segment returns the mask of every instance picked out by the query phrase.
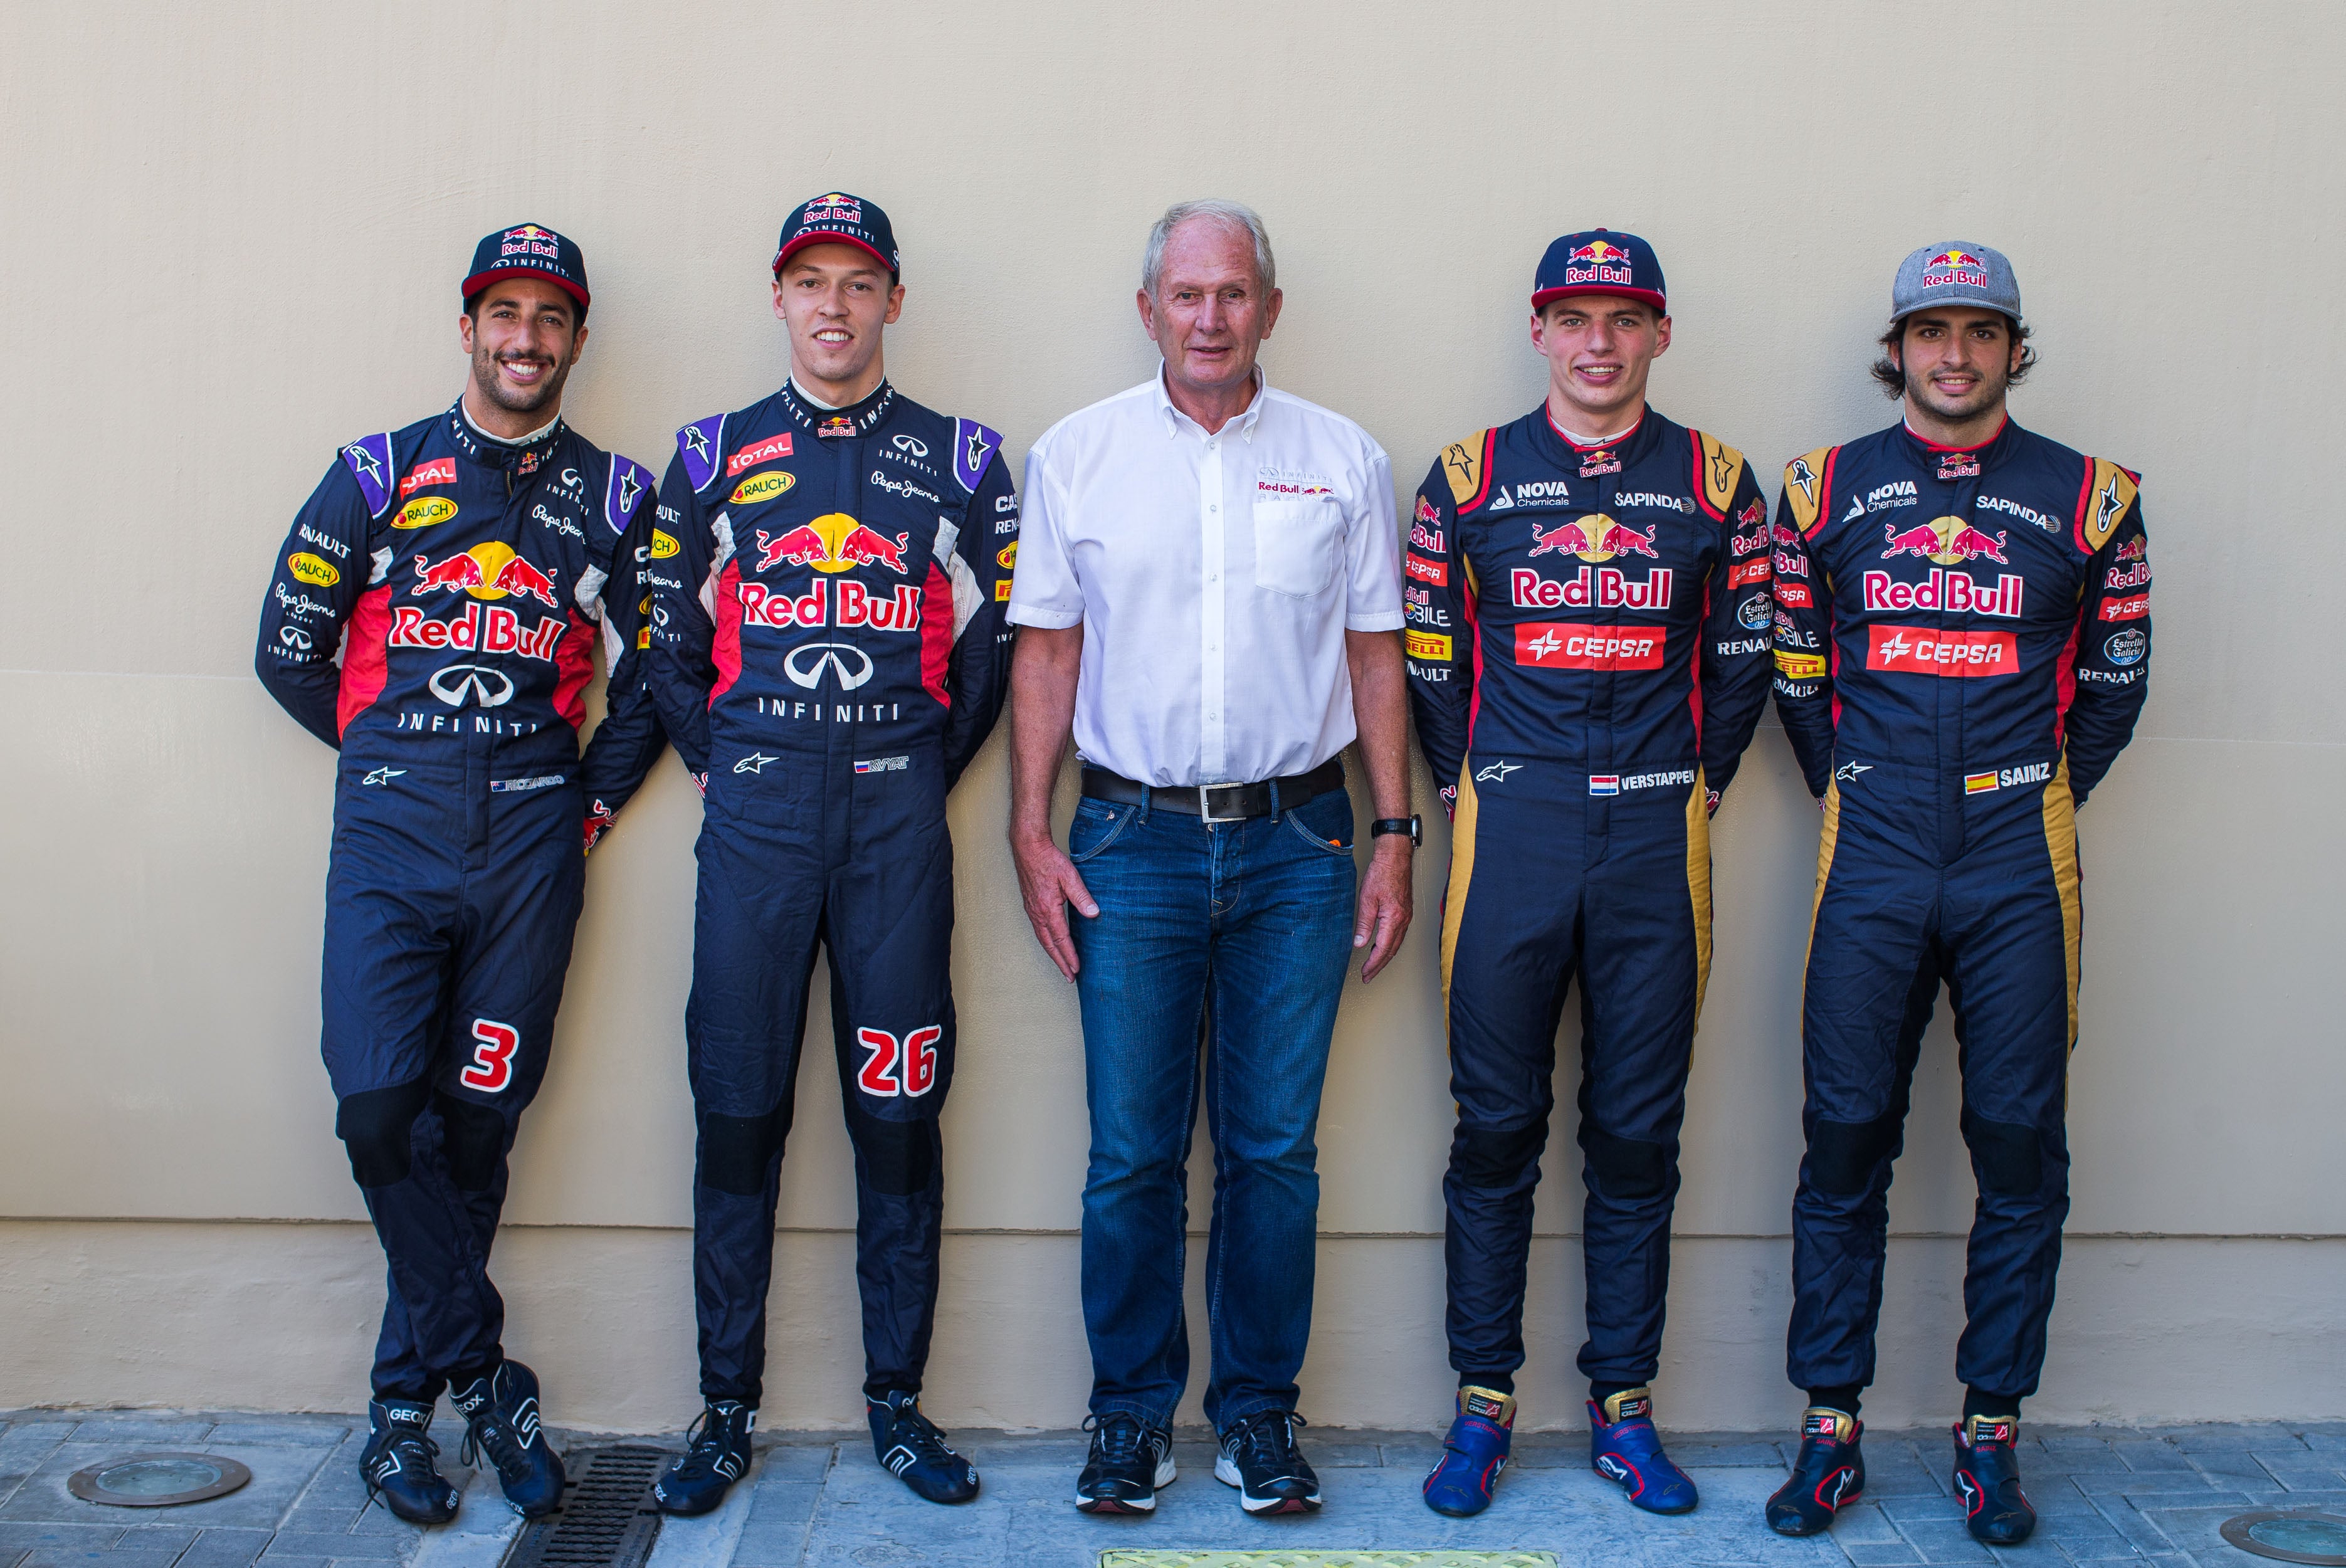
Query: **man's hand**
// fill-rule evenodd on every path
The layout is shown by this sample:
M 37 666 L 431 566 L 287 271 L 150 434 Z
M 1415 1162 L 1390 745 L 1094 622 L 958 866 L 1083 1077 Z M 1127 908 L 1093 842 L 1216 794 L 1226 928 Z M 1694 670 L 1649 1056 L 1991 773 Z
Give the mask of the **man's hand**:
M 1398 951 L 1412 920 L 1412 842 L 1406 835 L 1392 834 L 1376 839 L 1369 869 L 1362 882 L 1358 897 L 1354 947 L 1369 949 L 1361 971 L 1364 983 L 1373 979 Z
M 1074 981 L 1080 965 L 1071 937 L 1066 911 L 1070 903 L 1086 918 L 1096 918 L 1099 911 L 1070 859 L 1047 834 L 1014 834 L 1012 847 L 1026 913 L 1037 939 L 1067 980 Z

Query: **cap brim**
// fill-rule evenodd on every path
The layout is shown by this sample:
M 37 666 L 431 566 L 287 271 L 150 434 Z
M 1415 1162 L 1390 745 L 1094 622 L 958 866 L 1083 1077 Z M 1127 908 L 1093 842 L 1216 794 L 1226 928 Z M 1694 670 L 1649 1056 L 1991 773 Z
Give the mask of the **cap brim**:
M 899 276 L 895 263 L 871 245 L 852 236 L 835 232 L 811 231 L 798 235 L 778 250 L 771 265 L 771 270 L 778 272 L 789 257 L 800 250 L 817 244 L 831 243 L 844 244 L 862 250 L 872 257 L 894 278 Z
M 522 277 L 535 278 L 548 282 L 568 293 L 584 309 L 591 303 L 587 290 L 579 285 L 542 269 L 531 267 L 505 267 L 494 269 L 466 277 L 460 288 L 462 298 L 468 300 L 490 284 L 508 278 Z
M 1929 290 L 1916 300 L 1893 308 L 1892 325 L 1902 322 L 1907 317 L 1923 311 L 1940 307 L 1956 307 L 1986 310 L 2006 316 L 2025 325 L 2025 320 L 2015 302 L 2010 305 L 1981 297 L 1976 291 L 1951 290 Z
M 1667 314 L 1666 297 L 1658 291 L 1621 286 L 1591 284 L 1557 287 L 1535 291 L 1531 298 L 1531 307 L 1535 311 L 1558 299 L 1574 296 L 1604 295 L 1634 299 L 1652 305 L 1658 311 Z

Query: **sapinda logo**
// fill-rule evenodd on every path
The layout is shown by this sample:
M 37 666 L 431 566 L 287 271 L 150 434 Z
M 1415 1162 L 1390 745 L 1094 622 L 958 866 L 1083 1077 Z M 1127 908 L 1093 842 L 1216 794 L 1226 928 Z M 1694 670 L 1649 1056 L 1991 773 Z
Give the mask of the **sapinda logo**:
M 749 505 L 774 500 L 791 489 L 796 482 L 794 476 L 787 472 L 773 471 L 751 475 L 741 482 L 729 495 L 729 504 L 738 505 Z
M 857 1074 L 857 1085 L 863 1093 L 878 1097 L 917 1097 L 927 1094 L 935 1084 L 938 1067 L 937 1045 L 942 1040 L 942 1026 L 929 1025 L 910 1030 L 901 1038 L 882 1030 L 865 1026 L 857 1030 L 858 1044 L 871 1054 Z
M 680 547 L 678 541 L 672 535 L 661 530 L 654 529 L 650 548 L 651 558 L 658 559 L 671 557 L 678 554 Z
M 459 514 L 457 504 L 444 496 L 421 497 L 408 503 L 392 521 L 391 525 L 393 529 L 410 530 L 432 526 L 453 519 Z
M 319 586 L 330 586 L 339 582 L 340 571 L 321 556 L 308 552 L 301 552 L 290 555 L 287 560 L 288 568 L 296 578 L 305 583 Z

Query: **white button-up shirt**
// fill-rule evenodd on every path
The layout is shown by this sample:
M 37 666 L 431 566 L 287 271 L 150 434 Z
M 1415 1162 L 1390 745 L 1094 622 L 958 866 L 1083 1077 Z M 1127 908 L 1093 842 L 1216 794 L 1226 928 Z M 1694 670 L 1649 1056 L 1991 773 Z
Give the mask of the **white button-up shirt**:
M 1308 771 L 1338 753 L 1356 737 L 1344 631 L 1393 631 L 1403 625 L 1392 482 L 1388 456 L 1357 423 L 1270 387 L 1261 376 L 1250 408 L 1210 433 L 1171 403 L 1160 371 L 1149 382 L 1069 415 L 1035 442 L 1027 460 L 1022 526 L 1008 616 L 1014 624 L 1085 631 L 1074 718 L 1076 748 L 1086 761 L 1153 787 L 1247 782 Z

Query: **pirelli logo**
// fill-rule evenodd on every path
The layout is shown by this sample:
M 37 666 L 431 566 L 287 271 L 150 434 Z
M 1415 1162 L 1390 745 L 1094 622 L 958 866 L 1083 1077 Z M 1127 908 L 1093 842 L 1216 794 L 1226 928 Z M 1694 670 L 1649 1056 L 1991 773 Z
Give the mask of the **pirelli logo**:
M 1405 634 L 1406 655 L 1413 659 L 1448 661 L 1453 656 L 1453 638 L 1449 636 L 1408 630 Z
M 1778 650 L 1773 654 L 1778 671 L 1788 678 L 1797 680 L 1821 678 L 1827 672 L 1827 660 L 1821 655 Z

